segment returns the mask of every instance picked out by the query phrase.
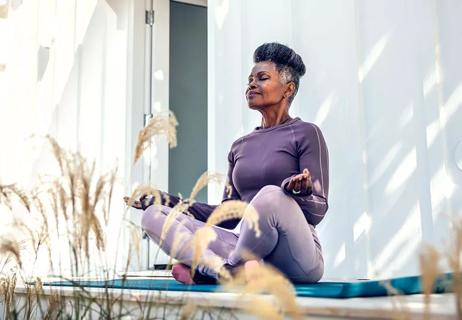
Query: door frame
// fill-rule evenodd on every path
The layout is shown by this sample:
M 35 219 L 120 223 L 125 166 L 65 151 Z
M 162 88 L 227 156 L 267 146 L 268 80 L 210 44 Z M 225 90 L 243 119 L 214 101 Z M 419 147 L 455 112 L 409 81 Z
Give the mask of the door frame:
M 126 194 L 130 193 L 136 185 L 148 183 L 162 190 L 168 190 L 168 147 L 167 140 L 163 137 L 155 138 L 151 148 L 145 152 L 142 158 L 133 165 L 134 152 L 139 132 L 150 118 L 158 112 L 169 112 L 169 46 L 170 0 L 132 0 L 129 17 L 128 48 L 128 69 L 127 120 L 126 124 L 127 130 L 126 145 L 128 151 L 126 164 L 127 179 Z M 157 245 L 148 239 L 143 239 L 141 250 L 141 268 L 145 270 L 156 264 L 166 264 L 169 258 L 159 250 Z M 141 213 L 131 209 L 129 219 L 141 226 Z M 154 22 L 152 26 L 146 22 L 146 13 L 152 10 L 154 11 Z M 133 265 L 129 268 L 133 271 L 139 268 L 136 258 L 132 257 Z M 159 254 L 158 259 L 155 261 L 157 251 Z
M 170 18 L 170 2 L 174 1 L 199 6 L 207 7 L 207 0 L 132 0 L 132 6 L 130 14 L 128 55 L 129 81 L 127 107 L 127 136 L 126 143 L 129 151 L 126 171 L 129 177 L 130 189 L 141 183 L 147 183 L 162 190 L 168 190 L 169 154 L 169 147 L 165 138 L 156 138 L 152 148 L 145 152 L 145 156 L 133 165 L 133 154 L 139 131 L 152 116 L 159 112 L 169 112 L 169 106 Z M 169 260 L 168 256 L 159 250 L 158 246 L 148 239 L 144 239 L 141 248 L 141 268 L 146 269 L 150 268 L 155 264 L 166 264 Z M 154 23 L 150 26 L 146 20 L 146 12 L 154 10 Z M 130 220 L 141 223 L 140 213 L 132 210 Z M 130 193 L 133 190 L 125 190 Z

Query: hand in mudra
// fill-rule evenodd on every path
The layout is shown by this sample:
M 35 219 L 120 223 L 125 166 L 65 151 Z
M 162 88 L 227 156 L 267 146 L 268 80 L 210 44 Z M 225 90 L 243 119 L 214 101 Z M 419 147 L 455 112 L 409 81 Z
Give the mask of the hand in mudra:
M 131 206 L 134 208 L 138 209 L 142 209 L 142 206 L 141 201 L 137 200 L 135 200 L 132 204 Z M 126 205 L 128 205 L 128 204 L 130 197 L 126 196 L 123 198 Z
M 309 171 L 306 167 L 302 173 L 297 175 L 293 176 L 285 188 L 286 188 L 286 190 L 295 194 L 303 193 L 304 194 L 310 194 L 312 191 L 312 185 L 311 176 Z

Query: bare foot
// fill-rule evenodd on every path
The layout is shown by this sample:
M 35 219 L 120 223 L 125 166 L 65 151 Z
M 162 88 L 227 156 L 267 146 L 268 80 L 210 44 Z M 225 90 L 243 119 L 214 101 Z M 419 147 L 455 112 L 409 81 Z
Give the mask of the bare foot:
M 138 209 L 142 209 L 142 206 L 140 201 L 136 200 L 132 203 L 132 207 Z M 130 197 L 126 196 L 123 198 L 126 205 L 128 205 L 128 201 L 130 200 Z
M 191 276 L 191 270 L 189 266 L 179 263 L 175 264 L 172 268 L 172 274 L 175 279 L 181 283 L 189 285 L 194 284 L 194 282 Z

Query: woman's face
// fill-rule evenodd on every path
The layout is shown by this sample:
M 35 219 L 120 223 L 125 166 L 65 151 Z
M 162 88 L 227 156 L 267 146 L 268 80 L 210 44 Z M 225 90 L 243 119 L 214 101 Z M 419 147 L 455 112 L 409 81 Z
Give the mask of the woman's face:
M 279 103 L 283 100 L 287 90 L 287 84 L 281 81 L 280 75 L 276 67 L 275 63 L 266 61 L 257 63 L 254 65 L 248 78 L 248 86 L 245 93 L 249 108 L 258 110 L 271 105 L 275 105 Z

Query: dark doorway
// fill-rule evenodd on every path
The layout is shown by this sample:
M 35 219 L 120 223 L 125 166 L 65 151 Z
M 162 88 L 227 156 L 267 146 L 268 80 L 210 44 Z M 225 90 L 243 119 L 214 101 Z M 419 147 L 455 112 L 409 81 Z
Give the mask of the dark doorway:
M 196 181 L 202 173 L 207 170 L 207 8 L 189 4 L 171 1 L 170 6 L 170 79 L 169 92 L 170 108 L 175 114 L 179 123 L 177 132 L 178 146 L 169 150 L 169 192 L 173 194 L 181 193 L 184 197 L 188 197 Z M 207 202 L 207 190 L 203 189 L 197 196 L 196 201 Z

